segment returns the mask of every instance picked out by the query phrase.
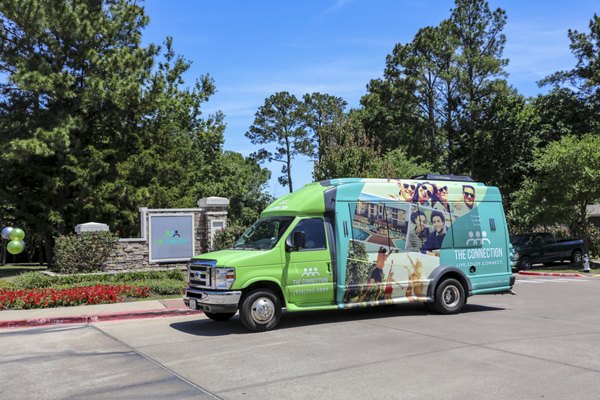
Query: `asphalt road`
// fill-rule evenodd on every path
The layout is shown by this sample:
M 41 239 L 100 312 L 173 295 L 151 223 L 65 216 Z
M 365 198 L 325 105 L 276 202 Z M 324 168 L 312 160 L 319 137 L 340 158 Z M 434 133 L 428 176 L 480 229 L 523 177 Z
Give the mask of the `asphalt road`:
M 376 310 L 284 314 L 279 330 L 263 333 L 246 333 L 237 317 L 228 322 L 220 323 L 197 317 L 163 318 L 20 330 L 0 330 L 0 399 L 84 399 L 186 399 L 190 398 L 255 399 L 555 399 L 599 400 L 600 396 L 600 278 L 519 277 L 514 288 L 518 295 L 475 296 L 471 298 L 463 313 L 451 316 L 429 314 L 421 305 L 399 306 Z

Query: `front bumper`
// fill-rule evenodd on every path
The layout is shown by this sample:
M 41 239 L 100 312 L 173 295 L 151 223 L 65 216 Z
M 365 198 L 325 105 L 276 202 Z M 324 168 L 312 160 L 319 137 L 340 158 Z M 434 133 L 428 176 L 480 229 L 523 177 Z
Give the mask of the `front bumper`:
M 185 290 L 184 302 L 186 306 L 195 309 L 215 313 L 228 313 L 237 311 L 242 292 L 240 291 L 220 291 L 208 290 L 186 287 Z M 196 304 L 195 308 L 193 305 L 194 301 Z

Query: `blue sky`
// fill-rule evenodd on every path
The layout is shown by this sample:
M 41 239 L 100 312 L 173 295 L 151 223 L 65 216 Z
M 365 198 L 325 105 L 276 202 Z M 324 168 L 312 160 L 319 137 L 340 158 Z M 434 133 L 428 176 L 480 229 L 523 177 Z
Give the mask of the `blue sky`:
M 254 114 L 267 97 L 279 91 L 287 91 L 299 97 L 306 93 L 319 92 L 342 97 L 353 107 L 357 107 L 369 81 L 382 76 L 386 55 L 390 54 L 395 44 L 410 42 L 419 28 L 435 25 L 449 16 L 455 1 L 441 0 L 278 0 L 235 1 L 227 0 L 148 0 L 142 3 L 151 21 L 144 34 L 144 42 L 162 43 L 166 36 L 173 36 L 175 51 L 193 63 L 185 78 L 188 85 L 201 75 L 209 73 L 215 81 L 217 92 L 204 107 L 206 113 L 222 110 L 226 118 L 225 149 L 239 152 L 246 156 L 259 149 L 243 136 L 254 120 Z M 508 37 L 503 57 L 510 59 L 507 69 L 509 82 L 525 95 L 530 96 L 545 92 L 547 88 L 538 88 L 536 81 L 558 70 L 570 69 L 576 64 L 568 46 L 567 29 L 589 32 L 589 21 L 600 8 L 599 1 L 522 0 L 518 1 L 490 1 L 490 8 L 504 8 L 509 19 L 503 33 Z M 292 170 L 295 189 L 312 181 L 312 163 L 305 156 L 295 159 Z M 288 192 L 276 182 L 282 168 L 280 163 L 267 164 L 273 174 L 267 190 L 276 198 Z

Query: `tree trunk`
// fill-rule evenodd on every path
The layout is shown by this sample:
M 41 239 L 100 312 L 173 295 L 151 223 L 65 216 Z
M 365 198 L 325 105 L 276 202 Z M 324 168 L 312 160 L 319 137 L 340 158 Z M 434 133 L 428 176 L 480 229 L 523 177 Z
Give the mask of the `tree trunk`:
M 435 117 L 433 109 L 433 102 L 430 98 L 429 111 L 429 117 L 428 115 L 429 123 L 429 130 L 430 152 L 430 159 L 433 165 L 438 165 L 436 158 L 437 158 L 437 154 L 435 146 Z
M 293 192 L 293 188 L 291 172 L 291 157 L 290 150 L 291 152 L 291 147 L 289 139 L 289 136 L 286 135 L 286 151 L 287 165 L 286 163 L 287 169 L 288 182 L 289 192 L 291 193 Z
M 53 256 L 53 241 L 51 236 L 50 235 L 46 235 L 43 242 L 43 246 L 47 264 L 49 267 L 53 265 L 54 261 Z

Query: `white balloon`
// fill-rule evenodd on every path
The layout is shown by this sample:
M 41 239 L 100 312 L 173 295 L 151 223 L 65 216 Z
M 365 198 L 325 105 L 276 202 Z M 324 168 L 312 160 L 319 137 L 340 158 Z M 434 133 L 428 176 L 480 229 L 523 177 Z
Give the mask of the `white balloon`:
M 1 234 L 3 239 L 10 240 L 10 236 L 9 238 L 10 233 L 13 229 L 13 227 L 7 226 L 2 229 L 2 233 Z

